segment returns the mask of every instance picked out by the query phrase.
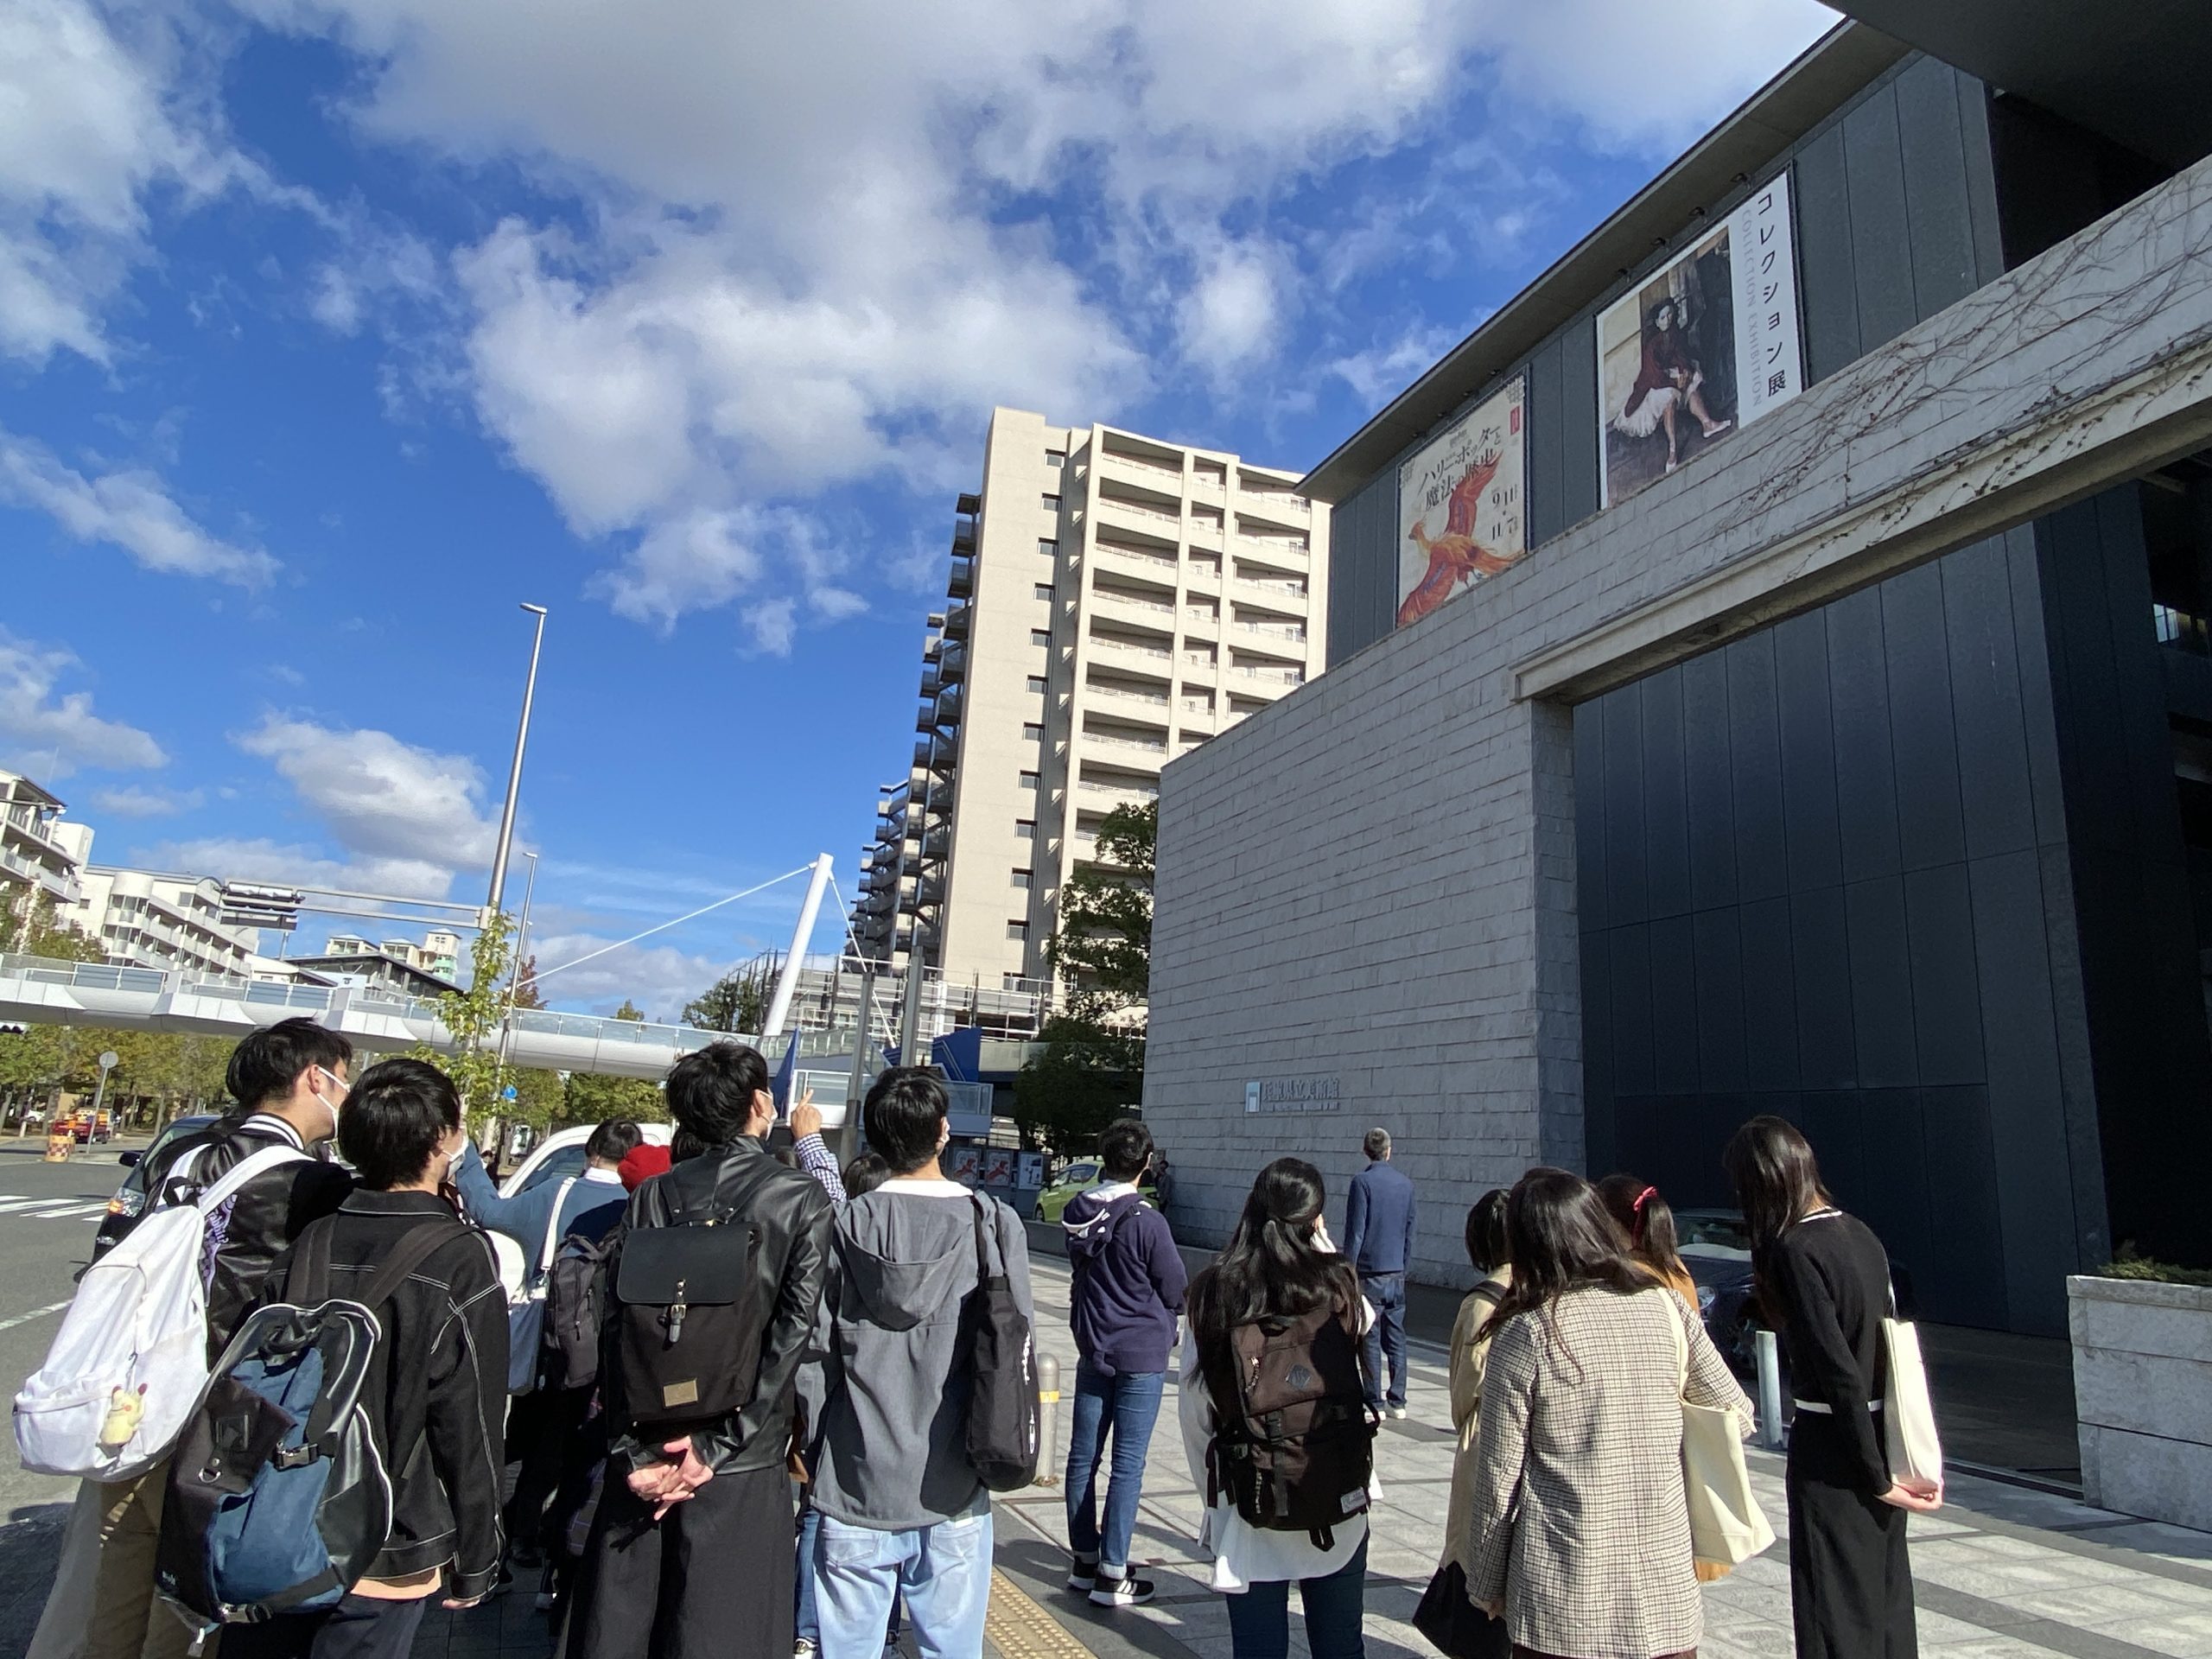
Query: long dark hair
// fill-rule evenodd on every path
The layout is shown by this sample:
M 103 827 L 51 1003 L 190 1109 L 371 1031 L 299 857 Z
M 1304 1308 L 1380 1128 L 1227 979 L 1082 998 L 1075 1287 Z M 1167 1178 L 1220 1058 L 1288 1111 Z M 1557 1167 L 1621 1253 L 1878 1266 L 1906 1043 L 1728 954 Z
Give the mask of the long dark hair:
M 1598 1182 L 1596 1189 L 1608 1212 L 1628 1239 L 1632 1254 L 1663 1281 L 1679 1281 L 1688 1271 L 1680 1255 L 1678 1233 L 1671 1208 L 1656 1187 L 1630 1173 L 1614 1173 Z
M 1208 1389 L 1222 1410 L 1237 1397 L 1232 1332 L 1240 1325 L 1294 1319 L 1329 1302 L 1346 1322 L 1356 1326 L 1360 1294 L 1356 1274 L 1341 1255 L 1319 1249 L 1313 1240 L 1326 1197 L 1322 1176 L 1314 1165 L 1287 1156 L 1268 1164 L 1256 1179 L 1230 1238 L 1213 1263 L 1192 1280 L 1186 1307 Z
M 1555 1309 L 1559 1299 L 1570 1291 L 1596 1287 L 1628 1294 L 1651 1288 L 1650 1275 L 1628 1255 L 1623 1236 L 1590 1183 L 1564 1169 L 1541 1166 L 1529 1170 L 1511 1191 L 1507 1205 L 1507 1228 L 1513 1281 L 1482 1329 L 1484 1336 L 1494 1336 L 1510 1319 L 1524 1313 L 1538 1315 L 1551 1339 L 1567 1351 L 1556 1324 Z
M 1802 1134 L 1787 1120 L 1770 1114 L 1751 1118 L 1737 1131 L 1723 1154 L 1723 1165 L 1732 1183 L 1750 1232 L 1755 1262 L 1763 1260 L 1784 1231 L 1814 1209 L 1834 1202 L 1821 1179 L 1815 1153 Z

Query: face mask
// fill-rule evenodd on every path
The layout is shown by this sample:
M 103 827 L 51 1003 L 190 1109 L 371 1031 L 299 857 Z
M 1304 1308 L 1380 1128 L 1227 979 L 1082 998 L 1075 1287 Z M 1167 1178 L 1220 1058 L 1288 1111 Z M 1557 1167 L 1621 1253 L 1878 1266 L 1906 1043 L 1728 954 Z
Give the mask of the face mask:
M 335 1091 L 335 1099 L 310 1083 L 309 1093 L 329 1112 L 331 1136 L 334 1137 L 344 1102 L 350 1092 L 350 1085 L 327 1069 L 318 1065 L 311 1068 L 315 1076 L 321 1079 L 327 1089 Z

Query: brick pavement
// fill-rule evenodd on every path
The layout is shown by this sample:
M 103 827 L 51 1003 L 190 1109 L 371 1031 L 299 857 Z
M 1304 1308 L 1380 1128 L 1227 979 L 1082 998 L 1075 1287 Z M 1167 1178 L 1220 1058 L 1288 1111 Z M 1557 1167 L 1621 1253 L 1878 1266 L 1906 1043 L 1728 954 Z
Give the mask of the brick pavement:
M 1945 1511 L 1911 1522 L 1923 1653 L 1935 1659 L 2212 1659 L 2212 1535 L 2099 1511 L 2075 1501 L 1975 1478 L 1956 1478 Z M 1034 1488 L 998 1507 L 998 1567 L 1022 1599 L 1000 1598 L 993 1654 L 1012 1659 L 1039 1652 L 1032 1607 L 1045 1611 L 1087 1652 L 1109 1659 L 1230 1659 L 1227 1618 L 1193 1547 L 1201 1503 L 1185 1469 L 1172 1389 L 1151 1449 L 1136 1554 L 1160 1589 L 1150 1607 L 1106 1613 L 1064 1592 L 1065 1529 L 1058 1486 Z M 1433 1567 L 1448 1493 L 1450 1436 L 1441 1351 L 1416 1344 L 1411 1418 L 1386 1426 L 1377 1449 L 1384 1495 L 1373 1518 L 1367 1634 L 1373 1659 L 1433 1659 L 1408 1621 Z M 1707 1591 L 1707 1659 L 1776 1659 L 1790 1652 L 1786 1544 Z M 538 1659 L 549 1650 L 544 1627 L 519 1595 L 498 1606 L 431 1620 L 416 1648 L 418 1659 Z M 1076 1356 L 1065 1319 L 1067 1273 L 1058 1260 L 1035 1260 L 1041 1346 L 1071 1379 Z M 1785 1526 L 1779 1458 L 1754 1453 L 1753 1471 L 1777 1531 Z

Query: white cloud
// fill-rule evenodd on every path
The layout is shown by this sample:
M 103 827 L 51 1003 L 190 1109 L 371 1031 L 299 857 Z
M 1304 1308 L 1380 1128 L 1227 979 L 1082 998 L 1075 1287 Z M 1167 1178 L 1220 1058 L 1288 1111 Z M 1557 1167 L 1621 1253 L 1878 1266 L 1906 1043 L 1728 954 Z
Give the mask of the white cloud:
M 168 791 L 130 785 L 100 789 L 93 793 L 92 804 L 103 814 L 131 818 L 162 817 L 196 809 L 206 802 L 202 790 Z
M 669 1021 L 733 965 L 671 946 L 639 944 L 618 950 L 544 981 L 542 991 L 550 1003 L 610 1012 L 627 998 L 655 1020 Z M 543 973 L 602 949 L 614 941 L 586 931 L 533 937 L 527 945 Z
M 267 584 L 281 567 L 269 554 L 224 541 L 194 521 L 166 491 L 160 480 L 144 470 L 118 470 L 89 477 L 68 467 L 38 442 L 0 430 L 0 502 L 44 512 L 76 541 L 114 545 L 149 570 L 208 577 L 253 589 Z
M 238 186 L 270 199 L 308 205 L 298 193 L 281 190 L 231 149 L 207 99 L 218 86 L 213 75 L 187 73 L 195 51 L 173 18 L 156 11 L 109 12 L 86 0 L 13 0 L 0 10 L 0 352 L 39 364 L 60 349 L 105 364 L 113 356 L 100 316 L 137 264 L 150 256 L 147 202 L 159 190 L 190 204 Z
M 1468 330 L 1416 326 L 1393 342 L 1338 357 L 1325 364 L 1326 372 L 1344 382 L 1370 409 L 1379 409 L 1438 360 Z
M 416 859 L 363 857 L 334 859 L 311 847 L 262 837 L 211 837 L 161 843 L 133 852 L 134 861 L 156 868 L 232 880 L 385 893 L 402 898 L 442 899 L 448 895 L 454 877 L 453 869 L 438 861 Z
M 271 714 L 259 727 L 234 739 L 241 749 L 271 761 L 306 807 L 322 821 L 334 842 L 356 859 L 395 861 L 450 873 L 463 868 L 488 868 L 496 838 L 495 820 L 484 810 L 484 777 L 474 760 L 410 745 L 382 730 L 334 728 Z
M 595 589 L 623 613 L 662 627 L 695 609 L 743 603 L 751 637 L 767 650 L 803 615 L 835 616 L 871 584 L 817 581 L 765 539 L 758 513 L 848 486 L 935 490 L 971 475 L 983 411 L 1005 402 L 1071 421 L 1115 417 L 1161 382 L 1197 373 L 1224 391 L 1262 382 L 1316 281 L 1263 231 L 1289 194 L 1341 164 L 1475 127 L 1580 124 L 1601 143 L 1650 149 L 1694 133 L 1833 21 L 1813 0 L 1574 0 L 1535 9 L 1499 0 L 1076 0 L 1047 9 L 998 0 L 921 7 L 848 0 L 768 10 L 690 0 L 625 8 L 551 0 L 239 0 L 272 26 L 339 39 L 363 68 L 355 113 L 365 132 L 471 167 L 519 164 L 556 207 L 505 219 L 454 258 L 469 399 L 481 422 L 583 535 L 616 537 L 622 550 Z M 359 258 L 321 271 L 310 304 L 336 330 L 364 326 Z
M 168 758 L 149 732 L 95 715 L 88 690 L 56 691 L 60 682 L 79 664 L 70 652 L 19 639 L 0 627 L 0 734 L 15 765 L 42 780 L 67 777 L 82 766 L 116 770 L 160 767 Z

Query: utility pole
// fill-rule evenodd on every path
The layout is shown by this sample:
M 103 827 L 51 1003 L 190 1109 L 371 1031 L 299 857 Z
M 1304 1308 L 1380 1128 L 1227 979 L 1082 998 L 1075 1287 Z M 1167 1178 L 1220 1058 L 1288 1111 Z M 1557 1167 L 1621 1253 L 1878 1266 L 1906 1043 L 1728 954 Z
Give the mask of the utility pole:
M 874 1040 L 870 1017 L 876 969 L 875 959 L 863 957 L 854 1052 L 846 1096 L 845 1116 L 840 1131 L 839 1158 L 841 1167 L 859 1154 L 860 1147 L 863 1090 L 867 1079 L 869 1047 Z
M 496 912 L 501 906 L 518 798 L 519 786 L 531 721 L 546 613 L 544 607 L 524 602 L 520 608 L 536 617 L 535 634 L 497 843 L 486 905 L 488 910 Z

